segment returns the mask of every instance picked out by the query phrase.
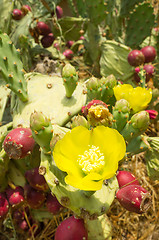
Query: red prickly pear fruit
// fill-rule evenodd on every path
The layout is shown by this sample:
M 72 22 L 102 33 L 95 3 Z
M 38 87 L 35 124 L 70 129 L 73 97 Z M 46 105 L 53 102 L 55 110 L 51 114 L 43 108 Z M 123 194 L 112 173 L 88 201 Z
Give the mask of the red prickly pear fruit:
M 0 193 L 0 219 L 4 218 L 8 212 L 9 210 L 9 204 L 7 199 L 5 193 Z
M 24 231 L 28 230 L 29 227 L 26 220 L 24 219 L 25 220 L 21 220 L 18 224 L 19 228 Z
M 63 53 L 63 54 L 67 59 L 71 60 L 72 59 L 74 54 L 72 50 L 68 49 L 66 49 Z
M 72 48 L 71 47 L 74 43 L 74 41 L 68 40 L 70 41 L 67 41 L 66 45 L 68 48 Z
M 143 68 L 146 72 L 146 82 L 148 82 L 153 76 L 155 72 L 155 67 L 151 64 L 146 64 L 146 66 L 145 64 Z
M 39 168 L 37 167 L 38 168 L 34 168 L 26 171 L 25 173 L 25 177 L 27 180 L 30 186 L 37 190 L 45 191 L 48 190 L 48 185 L 44 177 L 44 176 L 39 173 Z
M 45 193 L 41 191 L 37 190 L 33 188 L 28 184 L 29 185 L 25 185 L 24 188 L 24 192 L 25 198 L 28 204 L 31 208 L 36 209 L 40 208 L 43 204 L 46 198 Z
M 44 36 L 49 34 L 50 32 L 51 34 L 51 30 L 48 24 L 44 23 L 46 22 L 38 21 L 40 22 L 37 22 L 36 28 L 39 34 L 39 35 L 43 35 Z
M 154 59 L 155 61 L 156 55 L 156 51 L 154 47 L 152 46 L 146 46 L 142 48 L 141 51 L 145 57 L 145 61 L 143 62 L 147 63 L 152 62 Z
M 139 50 L 132 50 L 128 55 L 128 61 L 131 66 L 138 66 L 144 63 L 145 59 L 144 54 Z
M 85 37 L 84 36 L 80 36 L 79 40 L 80 39 L 81 40 L 85 40 Z
M 76 218 L 73 216 L 67 218 L 62 222 L 60 224 L 57 228 L 57 229 L 55 233 L 55 240 L 87 240 L 88 238 L 88 234 L 84 224 L 84 220 L 82 219 Z
M 41 43 L 44 48 L 46 48 L 50 47 L 53 43 L 55 39 L 55 36 L 54 38 L 53 33 L 49 33 L 49 34 L 42 37 L 41 39 Z
M 63 14 L 63 9 L 59 6 L 57 4 L 56 8 L 56 12 L 57 18 L 58 19 L 62 18 Z
M 49 212 L 55 215 L 58 214 L 63 207 L 59 202 L 55 196 L 53 196 L 50 192 L 47 196 L 46 201 L 46 206 Z
M 12 18 L 15 20 L 21 20 L 23 17 L 23 12 L 19 9 L 13 9 L 12 14 Z
M 20 186 L 18 186 L 14 189 L 10 188 L 10 187 L 6 189 L 6 193 L 8 201 L 9 201 L 10 205 L 14 206 L 19 204 L 24 201 L 24 189 Z
M 59 52 L 60 50 L 60 46 L 58 42 L 55 42 L 53 46 L 55 47 L 53 48 L 56 48 Z
M 30 11 L 31 11 L 31 7 L 28 5 L 23 5 L 21 8 L 21 10 L 24 16 Z
M 116 194 L 116 198 L 125 209 L 131 212 L 134 212 L 140 214 L 145 212 L 150 208 L 151 204 L 151 196 L 149 192 L 141 186 L 139 185 L 128 185 L 118 190 Z
M 136 178 L 131 172 L 127 171 L 118 171 L 116 175 L 118 181 L 119 187 L 119 188 L 124 187 L 128 185 L 140 185 L 138 180 Z
M 35 141 L 32 136 L 32 132 L 30 128 L 22 128 L 18 127 L 10 131 L 6 137 L 5 138 L 3 143 L 4 149 L 7 154 L 10 158 L 16 159 L 20 159 L 25 157 L 32 152 L 35 144 Z

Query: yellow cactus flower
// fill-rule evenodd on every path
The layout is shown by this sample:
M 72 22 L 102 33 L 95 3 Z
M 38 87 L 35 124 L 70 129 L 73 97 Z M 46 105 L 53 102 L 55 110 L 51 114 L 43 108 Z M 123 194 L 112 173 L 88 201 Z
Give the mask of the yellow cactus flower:
M 116 97 L 116 100 L 124 99 L 128 101 L 130 105 L 130 106 L 134 113 L 138 112 L 145 109 L 148 105 L 151 100 L 152 96 L 152 90 L 150 89 L 147 90 L 147 89 L 140 87 L 132 88 L 134 87 L 129 84 L 125 84 L 121 85 L 118 85 L 113 88 L 115 97 Z
M 79 126 L 74 128 L 69 132 L 67 132 L 63 138 L 56 143 L 53 153 L 53 157 L 56 164 L 59 169 L 67 173 L 67 175 L 65 178 L 65 182 L 70 185 L 81 190 L 90 191 L 95 191 L 101 189 L 102 187 L 103 180 L 108 179 L 114 176 L 118 168 L 118 162 L 124 157 L 126 150 L 126 146 L 125 141 L 121 134 L 116 130 L 108 127 L 102 126 L 97 126 L 96 128 L 89 130 L 83 126 Z

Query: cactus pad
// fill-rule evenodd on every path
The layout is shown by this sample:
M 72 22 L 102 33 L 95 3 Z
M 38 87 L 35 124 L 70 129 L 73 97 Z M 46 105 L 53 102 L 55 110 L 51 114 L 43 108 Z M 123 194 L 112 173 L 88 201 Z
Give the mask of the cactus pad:
M 23 65 L 20 59 L 20 55 L 19 50 L 16 49 L 7 34 L 3 33 L 0 33 L 0 53 L 1 51 L 0 60 L 0 73 L 3 77 L 7 84 L 5 85 L 18 95 L 21 100 L 23 101 L 27 101 L 27 84 L 25 80 L 24 75 Z
M 100 71 L 102 76 L 107 76 L 113 73 L 114 76 L 122 81 L 126 82 L 127 80 L 131 80 L 133 77 L 133 69 L 129 64 L 127 60 L 127 57 L 130 51 L 130 48 L 126 46 L 115 41 L 108 40 L 104 42 L 103 42 L 101 47 L 102 49 L 102 54 L 100 60 Z
M 41 112 L 54 123 L 61 125 L 66 124 L 72 116 L 76 114 L 80 111 L 82 106 L 85 105 L 86 99 L 86 95 L 84 89 L 84 84 L 78 82 L 77 88 L 75 90 L 71 98 L 67 98 L 65 92 L 65 87 L 63 86 L 63 82 L 62 78 L 58 77 L 53 77 L 36 73 L 30 73 L 26 75 L 26 79 L 28 82 L 28 100 L 25 104 L 21 101 L 13 99 L 12 103 L 13 117 L 13 126 L 15 127 L 19 125 L 26 126 L 26 127 L 30 125 L 30 116 L 34 111 Z
M 103 185 L 101 190 L 96 191 L 93 195 L 89 196 L 85 195 L 84 192 L 71 186 L 66 184 L 64 180 L 66 173 L 65 173 L 58 169 L 54 163 L 52 156 L 41 152 L 41 168 L 45 169 L 45 173 L 44 176 L 52 192 L 57 198 L 60 203 L 64 206 L 70 209 L 74 212 L 79 216 L 88 219 L 96 219 L 98 215 L 99 216 L 106 212 L 109 208 L 114 199 L 116 190 L 118 189 L 118 184 L 117 180 L 115 176 L 107 181 Z
M 155 17 L 153 13 L 153 7 L 151 7 L 149 3 L 145 3 L 138 5 L 129 16 L 129 19 L 127 23 L 126 32 L 126 37 L 125 41 L 126 45 L 127 45 L 133 48 L 138 47 L 143 41 L 147 36 L 151 35 L 151 31 L 154 24 Z M 145 18 L 146 15 L 146 20 Z

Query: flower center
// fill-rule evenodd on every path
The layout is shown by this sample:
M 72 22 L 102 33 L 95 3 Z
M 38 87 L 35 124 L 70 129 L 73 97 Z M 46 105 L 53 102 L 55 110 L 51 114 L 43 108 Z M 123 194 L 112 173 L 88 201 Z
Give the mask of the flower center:
M 102 169 L 105 164 L 104 158 L 104 154 L 100 151 L 99 147 L 92 145 L 87 152 L 87 150 L 86 150 L 83 155 L 79 155 L 79 159 L 78 157 L 77 161 L 79 165 L 86 174 L 94 172 L 98 172 Z
M 99 118 L 106 118 L 108 114 L 108 110 L 105 106 L 99 105 L 92 105 L 89 110 L 88 110 L 91 115 L 98 119 Z

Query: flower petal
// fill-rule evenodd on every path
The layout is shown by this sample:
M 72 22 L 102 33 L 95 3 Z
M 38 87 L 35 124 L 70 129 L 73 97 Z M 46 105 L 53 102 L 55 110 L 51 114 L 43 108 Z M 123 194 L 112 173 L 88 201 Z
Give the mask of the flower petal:
M 113 88 L 114 93 L 116 100 L 124 99 L 128 101 L 129 101 L 130 96 L 132 91 L 133 91 L 133 87 L 129 84 L 120 84 L 122 85 L 118 85 Z
M 63 171 L 69 171 L 76 170 L 73 168 L 77 167 L 77 161 L 78 155 L 83 154 L 83 152 L 89 148 L 90 138 L 90 131 L 86 128 L 82 126 L 78 126 L 78 127 L 73 128 L 71 132 L 67 132 L 63 138 L 56 143 L 53 154 L 54 159 L 57 166 L 59 168 Z
M 86 176 L 82 178 L 77 178 L 75 175 L 69 174 L 65 177 L 65 182 L 70 185 L 72 185 L 72 186 L 81 190 L 89 191 L 93 191 L 100 190 L 102 187 L 103 179 L 100 174 L 96 173 L 91 173 Z

